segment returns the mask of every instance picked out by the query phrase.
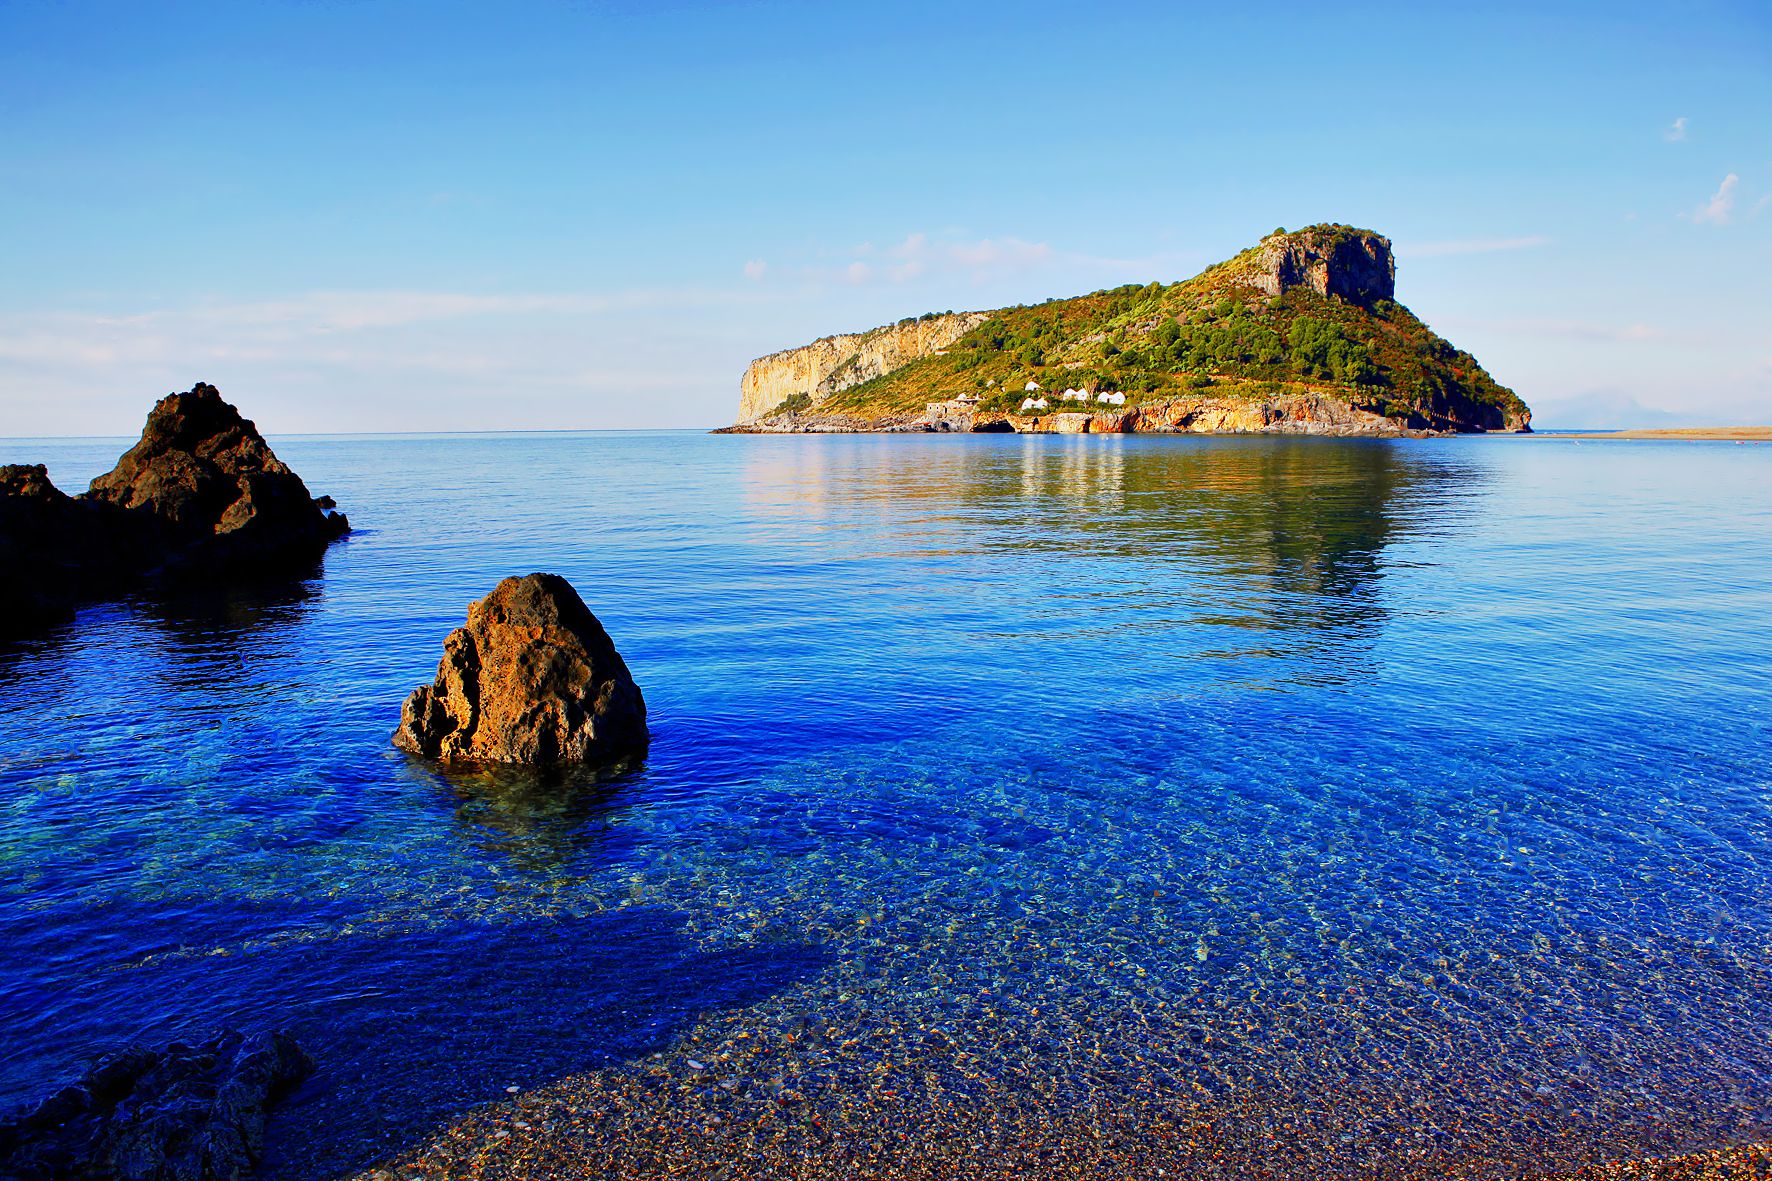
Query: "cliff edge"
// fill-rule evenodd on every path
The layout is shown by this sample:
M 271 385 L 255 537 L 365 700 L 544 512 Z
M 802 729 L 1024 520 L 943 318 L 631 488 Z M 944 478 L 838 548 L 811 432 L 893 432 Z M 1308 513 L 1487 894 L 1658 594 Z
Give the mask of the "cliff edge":
M 753 423 L 792 403 L 791 409 L 813 408 L 831 395 L 897 369 L 910 362 L 938 352 L 990 317 L 988 313 L 946 313 L 928 314 L 861 333 L 836 335 L 759 358 L 748 366 L 741 380 L 739 424 Z

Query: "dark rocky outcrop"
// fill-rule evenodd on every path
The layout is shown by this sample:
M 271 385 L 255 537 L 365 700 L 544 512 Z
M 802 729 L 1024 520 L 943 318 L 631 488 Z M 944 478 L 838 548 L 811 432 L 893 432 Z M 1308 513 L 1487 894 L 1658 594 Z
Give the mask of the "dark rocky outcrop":
M 43 465 L 8 465 L 0 468 L 0 566 L 7 574 L 0 582 L 0 636 L 27 632 L 66 619 L 77 602 L 114 593 L 129 586 L 136 565 L 134 547 L 119 515 L 98 502 L 68 496 L 53 486 Z
M 417 688 L 405 702 L 393 744 L 411 753 L 446 761 L 537 765 L 609 762 L 643 752 L 647 743 L 645 704 L 639 689 L 605 631 L 568 582 L 556 574 L 537 573 L 503 579 L 487 597 L 470 606 L 467 625 L 448 635 L 434 684 Z
M 140 441 L 82 495 L 71 498 L 54 487 L 41 464 L 0 467 L 0 559 L 10 575 L 0 593 L 0 635 L 20 634 L 69 615 L 76 606 L 146 584 L 296 574 L 319 557 L 329 543 L 349 530 L 347 518 L 331 510 L 331 498 L 313 499 L 300 477 L 279 460 L 256 430 L 212 385 L 199 384 L 190 391 L 161 398 L 150 413 Z
M 134 521 L 162 565 L 214 571 L 219 568 L 260 570 L 309 562 L 349 526 L 344 517 L 318 504 L 298 475 L 278 459 L 254 427 L 211 386 L 201 383 L 187 393 L 169 395 L 154 406 L 139 442 L 121 457 L 113 470 L 93 480 L 88 496 L 121 509 Z
M 134 1048 L 110 1057 L 33 1108 L 0 1122 L 0 1176 L 26 1181 L 238 1181 L 251 1175 L 261 1155 L 267 1110 L 281 1094 L 312 1072 L 314 1064 L 289 1035 L 278 1033 L 248 1037 L 230 1031 L 197 1047 L 177 1044 L 161 1049 Z

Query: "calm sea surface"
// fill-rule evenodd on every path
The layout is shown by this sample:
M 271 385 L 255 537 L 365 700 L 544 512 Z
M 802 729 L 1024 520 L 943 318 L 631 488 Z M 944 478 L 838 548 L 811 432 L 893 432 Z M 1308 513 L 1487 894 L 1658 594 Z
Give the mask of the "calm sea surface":
M 312 580 L 279 593 L 93 607 L 71 626 L 0 655 L 0 1104 L 34 1097 L 102 1050 L 232 1026 L 293 1029 L 323 1067 L 272 1121 L 271 1176 L 333 1177 L 419 1142 L 467 1107 L 583 1072 L 662 1069 L 721 1030 L 787 1040 L 728 1088 L 791 1087 L 796 1100 L 868 1075 L 919 1102 L 966 1091 L 1070 1127 L 1100 1112 L 1214 1129 L 1213 1166 L 1305 1175 L 1496 1172 L 1741 1140 L 1772 1133 L 1772 447 L 1553 439 L 1365 441 L 1119 437 L 754 437 L 600 434 L 274 439 L 316 494 L 332 493 L 357 527 Z M 605 624 L 646 693 L 654 739 L 644 768 L 598 786 L 436 772 L 388 745 L 403 696 L 434 673 L 444 636 L 500 577 L 537 569 L 565 574 Z M 128 441 L 0 441 L 0 461 L 43 460 L 67 490 L 108 468 Z

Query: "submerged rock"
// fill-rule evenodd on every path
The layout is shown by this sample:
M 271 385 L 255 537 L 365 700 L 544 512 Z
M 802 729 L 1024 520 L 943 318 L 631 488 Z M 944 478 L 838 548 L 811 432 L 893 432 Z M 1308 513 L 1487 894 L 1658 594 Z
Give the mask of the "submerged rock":
M 281 1094 L 312 1072 L 314 1063 L 286 1033 L 246 1037 L 230 1031 L 200 1046 L 175 1044 L 163 1049 L 134 1048 L 110 1057 L 32 1109 L 0 1121 L 0 1175 L 28 1181 L 86 1177 L 95 1181 L 237 1181 L 250 1175 L 261 1157 L 267 1110 Z
M 644 751 L 648 740 L 643 696 L 602 626 L 564 577 L 537 573 L 502 580 L 487 597 L 470 606 L 467 625 L 448 635 L 434 684 L 417 688 L 405 702 L 393 744 L 411 753 L 442 760 L 540 765 L 579 762 L 607 762 Z
M 0 559 L 10 576 L 0 594 L 0 636 L 21 633 L 70 615 L 75 606 L 152 582 L 279 575 L 298 572 L 350 528 L 344 515 L 331 511 L 330 497 L 314 501 L 300 477 L 278 459 L 254 427 L 210 385 L 200 383 L 190 391 L 161 398 L 150 413 L 140 441 L 82 495 L 72 498 L 54 487 L 41 464 L 0 467 Z

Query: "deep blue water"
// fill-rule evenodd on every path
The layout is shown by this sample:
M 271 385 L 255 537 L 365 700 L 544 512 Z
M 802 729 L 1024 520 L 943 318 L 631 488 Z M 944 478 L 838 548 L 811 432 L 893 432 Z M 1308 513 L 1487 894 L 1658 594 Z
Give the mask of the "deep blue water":
M 107 604 L 0 657 L 0 1104 L 26 1100 L 104 1049 L 230 1025 L 293 1028 L 324 1067 L 273 1123 L 273 1176 L 335 1176 L 414 1140 L 505 1087 L 639 1062 L 736 1013 L 759 1028 L 812 1013 L 859 1030 L 941 1017 L 952 1037 L 1010 1056 L 1053 1105 L 1111 1100 L 1122 1077 L 1101 1064 L 1132 1048 L 1188 1102 L 1297 1116 L 1298 1171 L 1397 1172 L 1452 1159 L 1502 1174 L 1532 1164 L 1727 1142 L 1772 1131 L 1772 447 L 1524 438 L 1370 441 L 1124 437 L 741 437 L 662 433 L 274 439 L 313 490 L 334 495 L 357 529 L 304 585 L 203 600 Z M 443 637 L 500 577 L 536 569 L 567 575 L 608 628 L 646 694 L 654 739 L 645 767 L 602 785 L 552 786 L 515 776 L 440 775 L 388 745 L 404 694 L 433 674 Z M 127 440 L 0 442 L 0 462 L 43 461 L 68 490 L 109 467 Z

